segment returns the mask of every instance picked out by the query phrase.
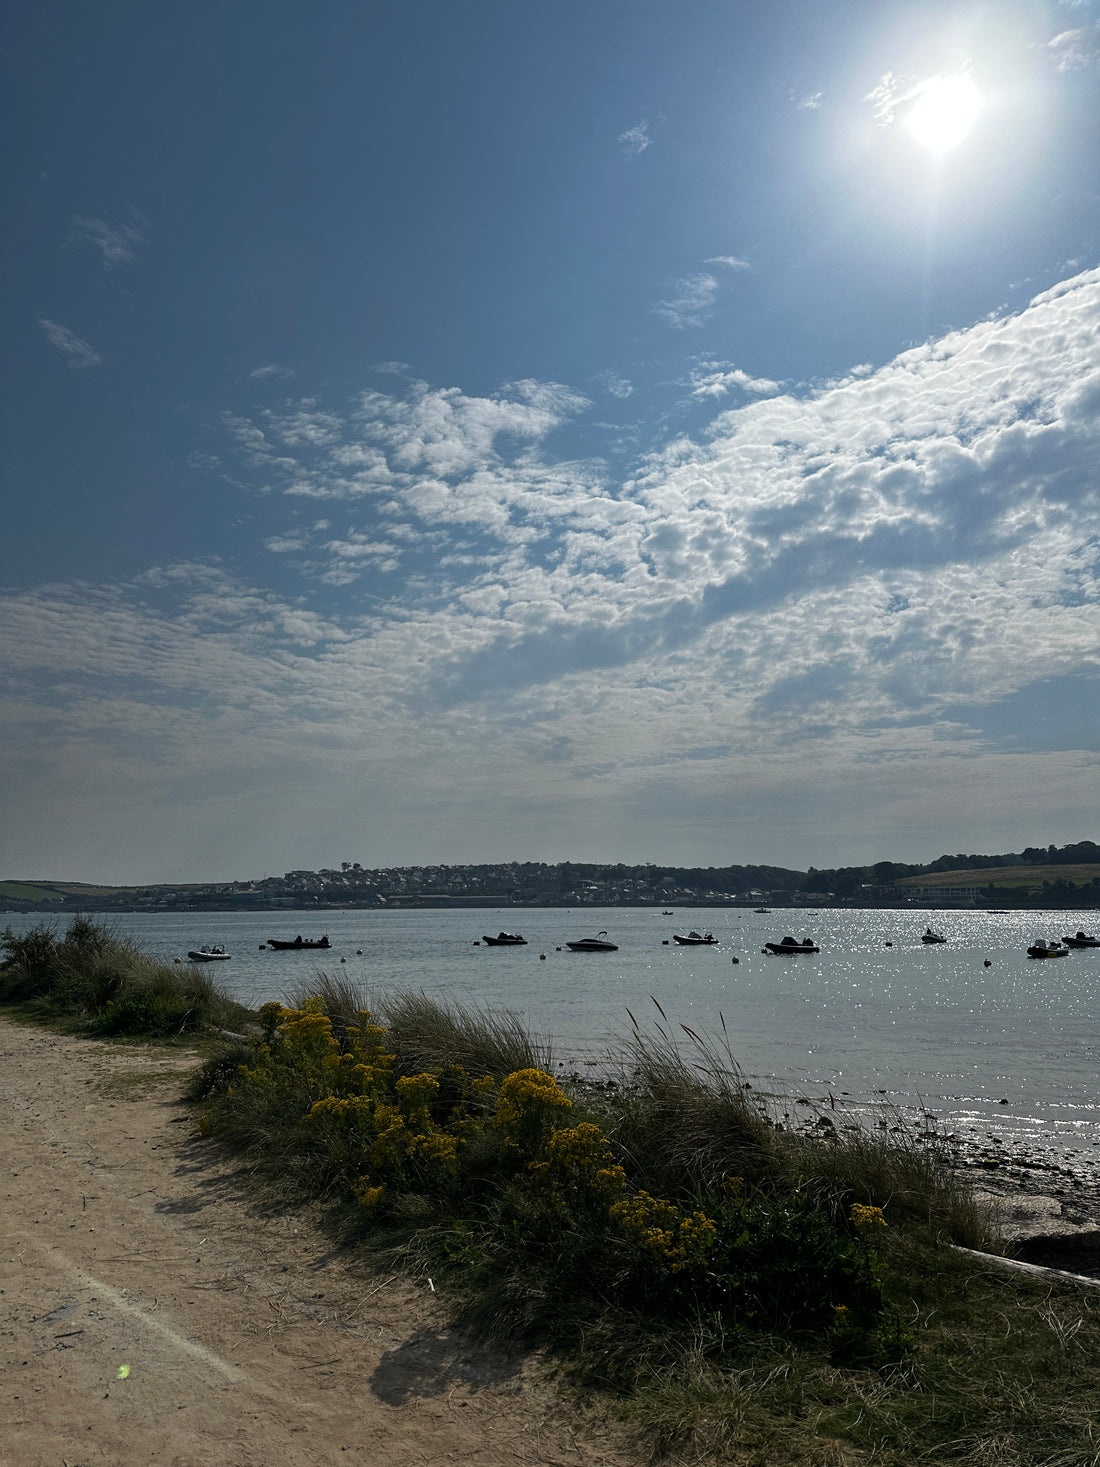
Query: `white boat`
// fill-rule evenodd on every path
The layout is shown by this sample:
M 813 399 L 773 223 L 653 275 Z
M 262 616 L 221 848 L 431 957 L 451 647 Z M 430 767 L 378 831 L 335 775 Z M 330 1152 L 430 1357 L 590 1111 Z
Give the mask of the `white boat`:
M 188 958 L 193 962 L 225 961 L 231 959 L 231 955 L 227 953 L 222 945 L 214 944 L 212 945 L 204 945 L 199 949 L 188 951 Z
M 607 932 L 603 929 L 593 938 L 586 938 L 571 942 L 567 942 L 565 946 L 574 951 L 617 951 L 619 946 L 607 940 Z
M 1100 937 L 1089 935 L 1079 929 L 1075 936 L 1065 936 L 1062 941 L 1068 948 L 1100 948 Z

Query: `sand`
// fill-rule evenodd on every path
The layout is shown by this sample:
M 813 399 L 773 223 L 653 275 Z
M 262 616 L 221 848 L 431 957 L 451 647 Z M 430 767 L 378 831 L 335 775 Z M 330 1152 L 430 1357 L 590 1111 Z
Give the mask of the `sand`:
M 214 1143 L 203 1140 L 179 1095 L 196 1055 L 61 1036 L 0 1017 L 0 1467 L 284 1467 L 320 1464 L 568 1464 L 572 1467 L 625 1467 L 644 1458 L 617 1424 L 583 1412 L 557 1395 L 535 1359 L 493 1352 L 456 1334 L 447 1323 L 447 1299 L 428 1282 L 372 1273 L 332 1246 L 306 1216 L 263 1210 Z

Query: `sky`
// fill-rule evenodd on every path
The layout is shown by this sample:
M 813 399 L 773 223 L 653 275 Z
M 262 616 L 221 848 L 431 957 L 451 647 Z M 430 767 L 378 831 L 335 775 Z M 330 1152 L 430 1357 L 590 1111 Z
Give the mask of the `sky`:
M 769 7 L 724 0 L 465 0 L 233 0 L 166 6 L 128 0 L 14 0 L 2 41 L 5 510 L 0 545 L 0 876 L 130 883 L 243 879 L 357 861 L 368 867 L 523 860 L 820 867 L 1098 839 L 1100 464 L 1100 0 L 781 0 Z

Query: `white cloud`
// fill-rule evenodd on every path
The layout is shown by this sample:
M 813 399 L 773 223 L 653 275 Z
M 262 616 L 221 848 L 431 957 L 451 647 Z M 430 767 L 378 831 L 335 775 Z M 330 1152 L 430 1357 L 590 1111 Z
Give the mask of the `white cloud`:
M 718 291 L 718 282 L 712 274 L 700 272 L 682 278 L 675 283 L 673 296 L 657 302 L 653 307 L 653 311 L 679 329 L 702 326 L 712 312 Z
M 628 156 L 637 156 L 646 150 L 652 144 L 652 139 L 649 134 L 649 122 L 643 121 L 619 135 L 618 141 L 624 154 Z
M 691 373 L 692 396 L 700 398 L 711 397 L 717 398 L 725 395 L 733 388 L 737 388 L 748 394 L 756 396 L 772 396 L 781 390 L 780 384 L 770 379 L 754 377 L 742 370 L 731 366 L 725 367 L 712 363 Z
M 1100 64 L 1100 22 L 1070 30 L 1057 34 L 1047 45 L 1056 68 L 1060 71 L 1089 68 Z
M 704 263 L 721 266 L 734 271 L 747 270 L 751 268 L 749 262 L 739 257 L 727 255 L 708 258 Z
M 101 219 L 88 216 L 74 216 L 70 227 L 71 235 L 75 240 L 87 243 L 98 249 L 104 269 L 111 270 L 134 262 L 139 248 L 146 243 L 148 222 L 135 213 L 130 224 L 113 225 Z
M 819 90 L 815 92 L 804 95 L 796 101 L 797 110 L 807 111 L 811 111 L 820 109 L 823 99 L 823 92 Z
M 42 318 L 38 323 L 50 343 L 65 356 L 71 369 L 83 369 L 99 365 L 104 358 L 94 349 L 89 342 L 70 329 L 52 321 Z
M 624 400 L 630 397 L 634 391 L 632 383 L 627 379 L 614 372 L 609 371 L 602 376 L 602 382 L 608 393 L 617 399 Z
M 265 380 L 276 379 L 283 380 L 293 378 L 295 374 L 292 368 L 272 363 L 256 366 L 249 374 L 250 378 L 258 380 Z

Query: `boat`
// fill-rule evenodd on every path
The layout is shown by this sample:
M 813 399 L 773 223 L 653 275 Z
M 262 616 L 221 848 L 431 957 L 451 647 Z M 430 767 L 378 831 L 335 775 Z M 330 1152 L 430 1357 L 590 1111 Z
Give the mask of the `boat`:
M 1100 937 L 1089 935 L 1079 929 L 1075 936 L 1065 936 L 1062 940 L 1065 945 L 1070 948 L 1100 948 Z
M 662 911 L 662 915 L 666 916 L 674 914 L 672 909 L 666 909 Z
M 1069 949 L 1056 942 L 1047 942 L 1043 940 L 1037 940 L 1027 948 L 1027 957 L 1032 958 L 1053 958 L 1068 955 Z
M 203 945 L 200 949 L 188 951 L 188 958 L 193 962 L 203 962 L 231 960 L 231 955 L 227 953 L 222 945 L 213 944 L 211 945 Z
M 675 943 L 682 945 L 712 945 L 717 943 L 718 939 L 708 932 L 704 936 L 693 929 L 687 935 L 673 934 Z
M 765 944 L 765 950 L 773 954 L 800 953 L 808 953 L 815 954 L 820 952 L 820 947 L 815 944 L 811 938 L 805 936 L 800 944 L 791 936 L 785 936 L 779 943 L 769 942 Z
M 603 929 L 596 936 L 566 943 L 567 947 L 574 951 L 584 951 L 588 952 L 603 951 L 618 951 L 618 945 L 611 942 L 607 939 L 607 932 Z
M 945 935 L 934 931 L 931 927 L 927 927 L 921 937 L 921 941 L 926 944 L 946 943 L 948 939 Z
M 495 938 L 484 933 L 482 941 L 491 946 L 504 945 L 508 946 L 521 945 L 527 945 L 527 940 L 517 933 L 508 933 L 501 930 Z
M 754 908 L 754 913 L 759 914 L 765 914 L 770 913 L 771 909 L 763 907 Z
M 291 950 L 295 951 L 308 950 L 327 950 L 331 946 L 327 934 L 318 940 L 305 940 L 299 935 L 294 939 L 289 941 L 273 939 L 267 939 L 267 945 L 274 950 Z

